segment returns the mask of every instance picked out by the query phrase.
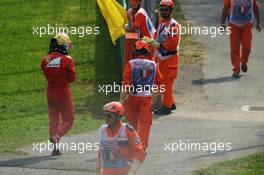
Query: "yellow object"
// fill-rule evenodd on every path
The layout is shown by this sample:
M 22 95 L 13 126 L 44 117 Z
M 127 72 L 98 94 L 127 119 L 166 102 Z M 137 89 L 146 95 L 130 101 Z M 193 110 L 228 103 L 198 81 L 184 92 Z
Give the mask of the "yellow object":
M 127 13 L 125 9 L 119 4 L 114 0 L 97 0 L 97 2 L 101 12 L 105 19 L 108 26 L 109 31 L 113 44 L 117 44 L 114 42 L 120 37 L 125 34 L 125 25 L 127 22 Z

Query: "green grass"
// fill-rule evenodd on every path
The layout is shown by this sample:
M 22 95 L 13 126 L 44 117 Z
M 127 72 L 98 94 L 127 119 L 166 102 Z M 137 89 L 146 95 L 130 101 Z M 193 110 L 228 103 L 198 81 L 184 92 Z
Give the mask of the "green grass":
M 194 172 L 193 175 L 263 175 L 264 173 L 264 152 L 261 152 L 245 157 L 227 161 L 215 164 L 206 168 L 201 168 L 203 169 Z
M 189 35 L 183 35 L 181 36 L 180 55 L 181 65 L 191 65 L 196 64 L 201 65 L 203 64 L 204 52 L 203 53 L 204 49 L 203 46 L 199 42 L 195 40 L 193 36 Z M 176 0 L 176 5 L 174 9 L 173 17 L 183 26 L 181 27 L 186 27 L 188 26 L 188 22 L 186 20 L 179 4 L 178 0 Z
M 0 41 L 1 45 L 0 54 L 0 138 L 0 152 L 9 152 L 21 146 L 25 145 L 48 138 L 48 127 L 47 104 L 45 91 L 46 87 L 46 81 L 40 69 L 40 59 L 47 53 L 50 38 L 55 35 L 46 35 L 42 37 L 33 34 L 33 27 L 40 26 L 54 25 L 63 26 L 83 26 L 100 27 L 100 35 L 87 35 L 81 38 L 76 35 L 70 35 L 74 46 L 70 54 L 74 58 L 78 79 L 72 86 L 76 115 L 75 123 L 69 134 L 74 134 L 98 128 L 102 121 L 100 117 L 102 105 L 107 101 L 116 99 L 117 94 L 113 94 L 106 96 L 102 94 L 98 94 L 98 84 L 111 83 L 120 79 L 119 52 L 118 46 L 113 46 L 110 39 L 105 23 L 96 5 L 96 1 L 78 0 L 49 0 L 43 1 L 13 0 L 1 0 L 0 5 L 0 21 L 1 25 L 0 30 Z

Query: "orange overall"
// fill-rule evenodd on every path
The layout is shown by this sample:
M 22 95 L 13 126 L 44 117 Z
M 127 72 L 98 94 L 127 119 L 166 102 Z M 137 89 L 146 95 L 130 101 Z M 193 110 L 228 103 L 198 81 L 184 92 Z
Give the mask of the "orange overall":
M 229 9 L 230 13 L 229 25 L 231 28 L 230 40 L 231 54 L 231 60 L 233 68 L 233 72 L 236 73 L 240 73 L 240 64 L 247 64 L 251 50 L 252 44 L 252 27 L 253 29 L 254 8 L 258 8 L 258 4 L 257 4 L 256 0 L 224 0 L 224 7 L 228 9 Z
M 140 39 L 141 38 L 143 38 L 145 36 L 149 37 L 153 37 L 156 31 L 151 21 L 146 12 L 143 8 L 139 8 L 139 9 L 134 15 L 131 7 L 128 11 L 128 17 L 129 21 L 131 21 L 132 26 L 138 31 Z
M 169 20 L 165 21 L 161 20 L 156 34 L 155 37 L 158 42 L 161 43 L 161 48 L 158 49 L 155 53 L 156 59 L 159 63 L 159 67 L 163 77 L 164 81 L 165 88 L 165 92 L 163 94 L 163 104 L 166 108 L 170 109 L 173 104 L 174 104 L 173 87 L 174 81 L 177 77 L 178 73 L 179 61 L 179 54 L 178 49 L 179 51 L 180 37 L 180 26 L 177 21 L 176 21 L 172 18 Z
M 148 88 L 149 93 L 136 91 L 132 92 L 131 90 L 128 98 L 125 103 L 125 113 L 127 121 L 135 128 L 139 135 L 143 145 L 145 151 L 148 145 L 150 133 L 152 122 L 152 97 L 151 93 Z M 147 60 L 144 56 L 139 56 L 137 59 L 131 60 L 127 63 L 123 73 L 123 86 L 136 84 L 132 82 L 136 79 L 141 79 L 135 77 L 139 76 L 135 72 L 136 64 L 141 65 L 144 67 L 148 67 L 146 63 L 151 63 L 149 64 L 153 66 L 151 70 L 146 71 L 150 78 L 151 74 L 147 72 L 152 71 L 153 78 L 152 82 L 149 82 L 149 86 L 153 88 L 153 85 L 160 87 L 163 81 L 162 76 L 160 72 L 158 67 L 154 61 Z M 144 72 L 144 69 L 139 71 Z M 143 83 L 143 86 L 148 83 Z M 147 77 L 143 79 L 148 79 Z
M 99 130 L 99 136 L 100 146 L 98 154 L 98 158 L 96 168 L 101 171 L 101 175 L 125 175 L 128 173 L 132 159 L 136 159 L 143 162 L 145 158 L 145 153 L 141 142 L 139 137 L 137 133 L 131 125 L 124 124 L 120 121 L 118 129 L 114 133 L 107 125 L 103 125 Z

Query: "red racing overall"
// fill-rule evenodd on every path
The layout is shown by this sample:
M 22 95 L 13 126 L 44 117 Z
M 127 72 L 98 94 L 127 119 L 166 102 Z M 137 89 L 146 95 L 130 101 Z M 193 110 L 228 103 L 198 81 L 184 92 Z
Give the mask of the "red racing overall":
M 43 58 L 41 62 L 41 67 L 44 73 L 48 83 L 47 94 L 48 107 L 49 119 L 49 132 L 51 137 L 56 135 L 60 137 L 67 133 L 71 127 L 73 123 L 74 117 L 74 111 L 73 102 L 69 85 L 72 82 L 76 80 L 76 75 L 73 60 L 69 55 L 65 55 L 57 52 L 52 52 Z

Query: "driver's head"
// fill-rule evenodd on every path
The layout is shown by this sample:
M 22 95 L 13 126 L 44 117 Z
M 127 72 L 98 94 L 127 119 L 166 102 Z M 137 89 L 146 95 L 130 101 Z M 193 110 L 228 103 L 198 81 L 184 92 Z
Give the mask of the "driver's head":
M 55 37 L 51 39 L 50 44 L 50 52 L 59 52 L 63 54 L 67 55 L 72 47 L 72 43 L 69 37 L 66 33 L 58 33 Z

